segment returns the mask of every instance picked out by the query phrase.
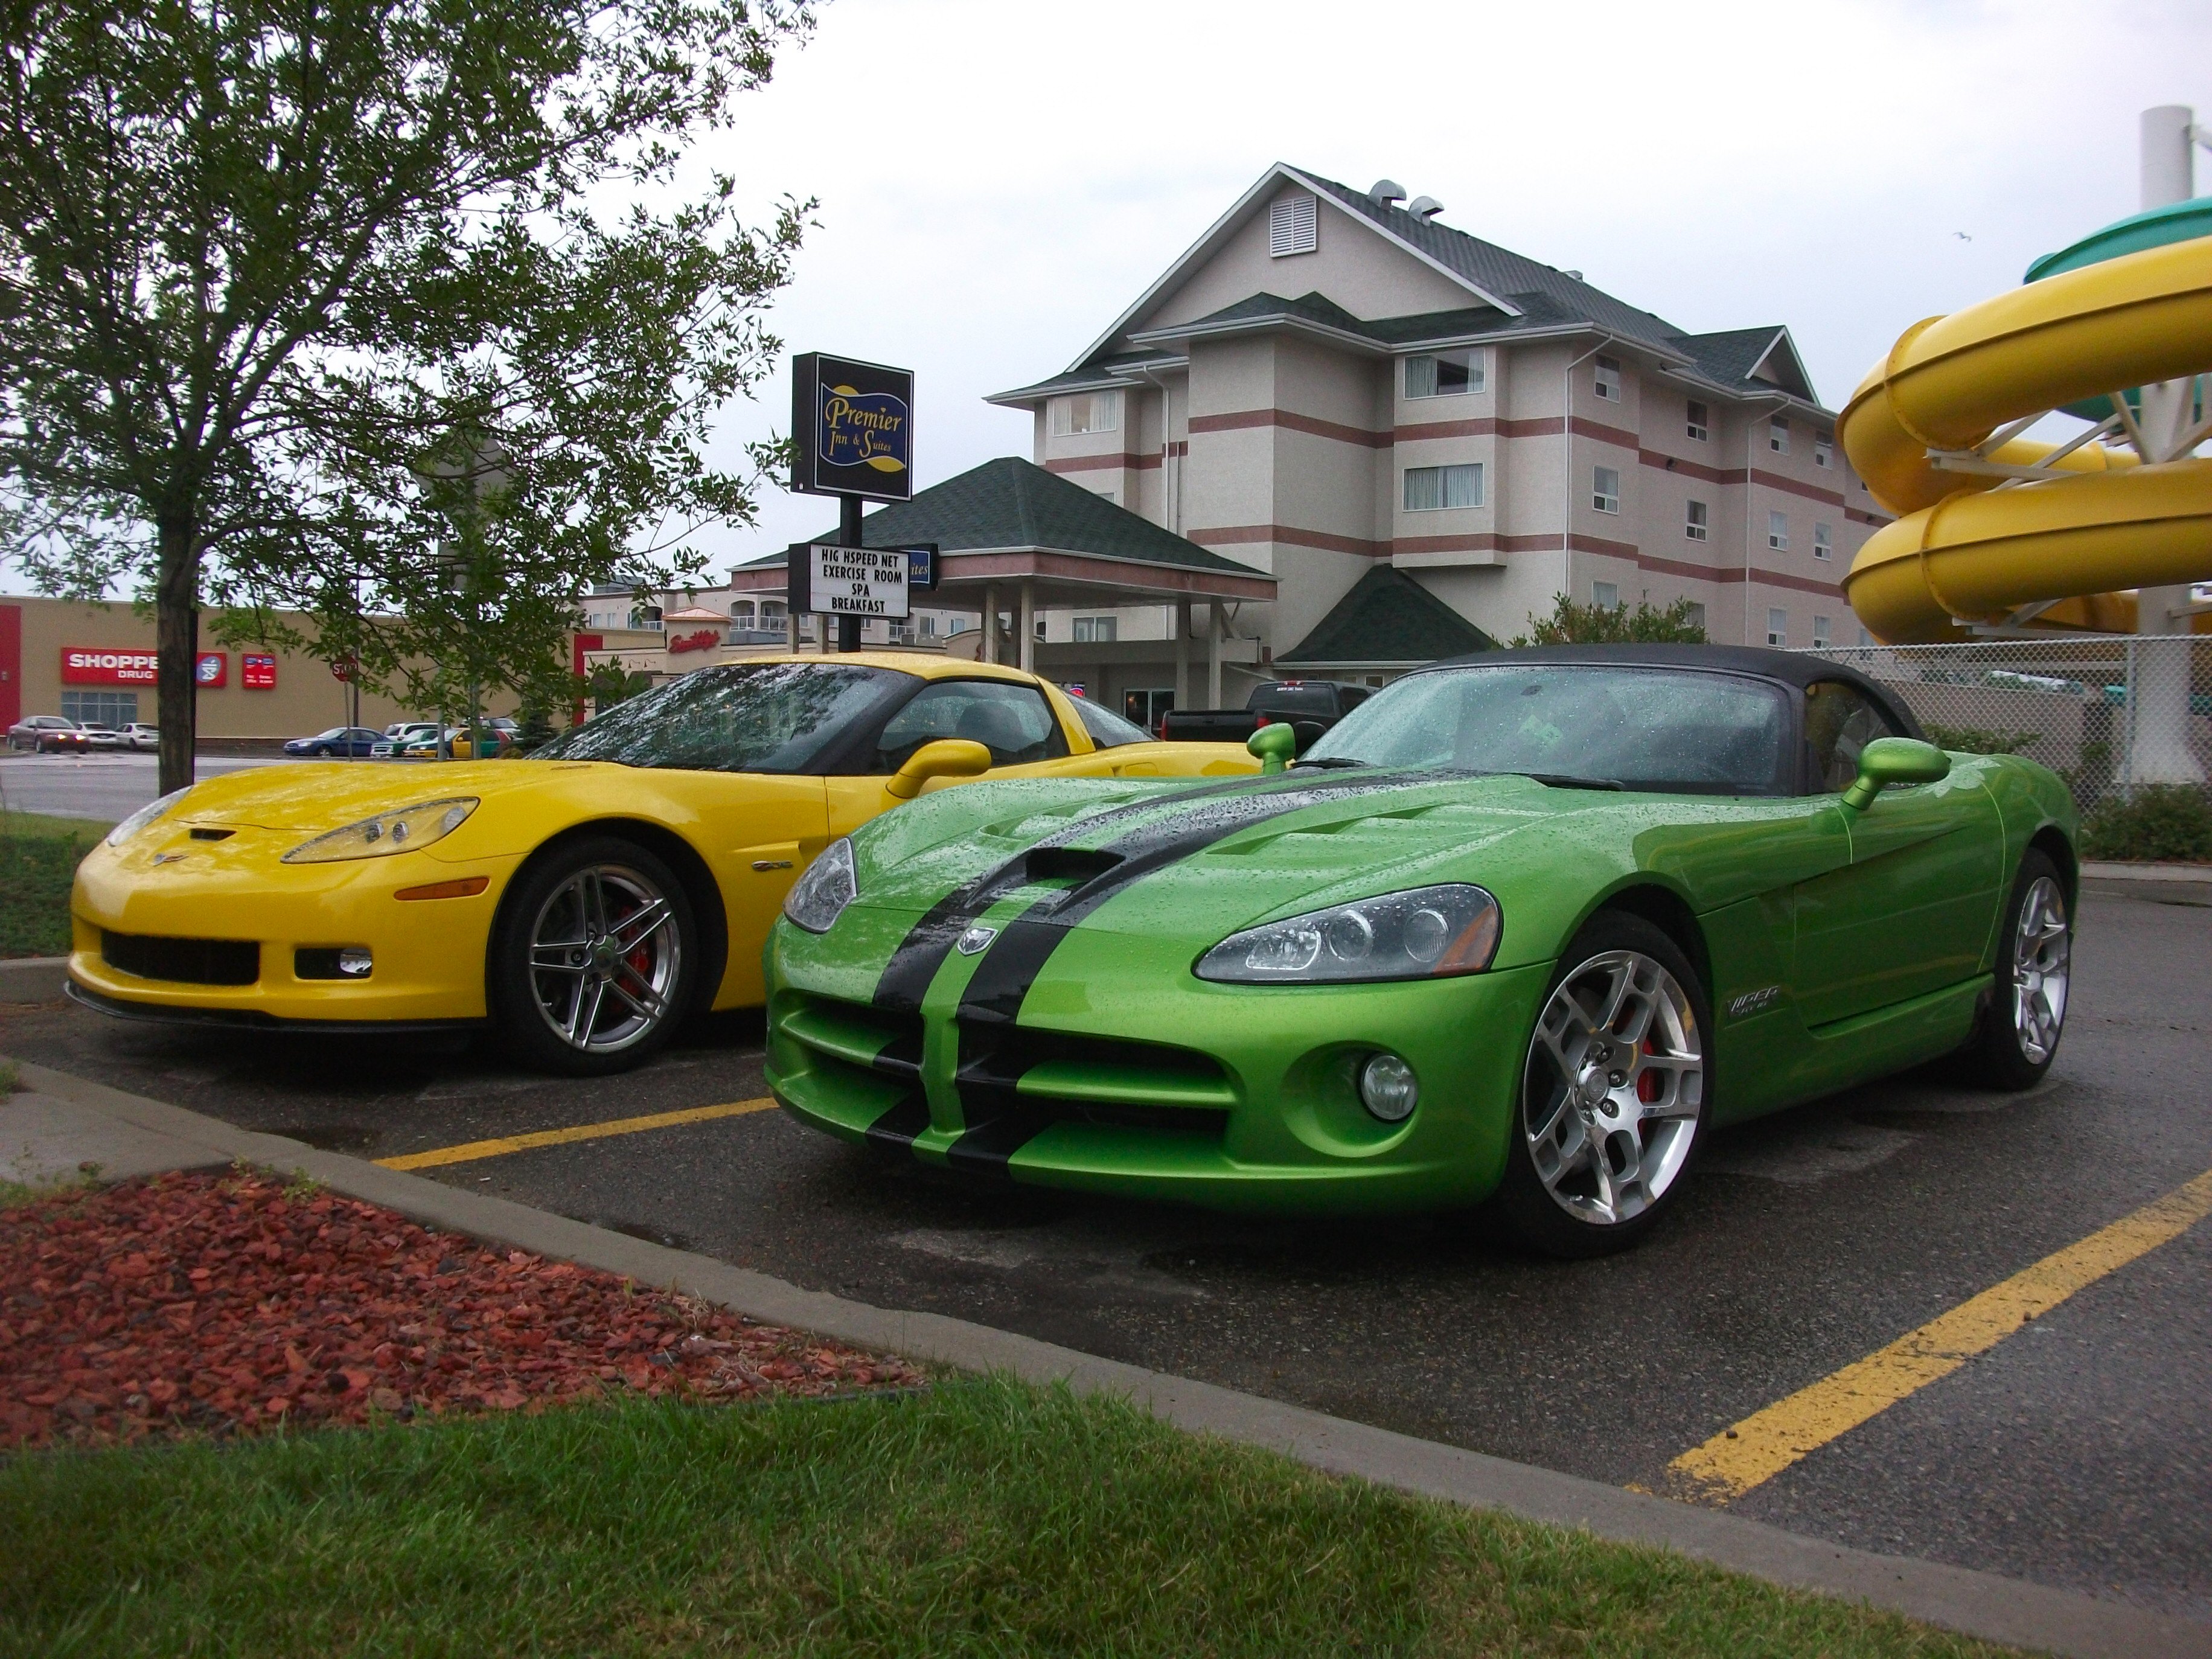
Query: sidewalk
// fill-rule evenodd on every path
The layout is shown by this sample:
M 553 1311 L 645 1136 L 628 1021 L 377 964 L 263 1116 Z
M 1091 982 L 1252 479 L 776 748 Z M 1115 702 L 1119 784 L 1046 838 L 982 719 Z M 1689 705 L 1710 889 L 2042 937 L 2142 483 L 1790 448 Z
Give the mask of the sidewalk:
M 1179 1427 L 1273 1450 L 1325 1472 L 1589 1533 L 1609 1540 L 1667 1548 L 1780 1585 L 1864 1601 L 1983 1638 L 2089 1659 L 2209 1659 L 2212 1627 L 1971 1570 L 1844 1548 L 1712 1510 L 1680 1504 L 1098 1358 L 962 1320 L 870 1306 L 530 1208 L 259 1133 L 27 1063 L 19 1068 L 27 1091 L 0 1100 L 0 1163 L 12 1180 L 80 1180 L 90 1163 L 101 1180 L 246 1161 L 311 1176 L 341 1194 L 386 1206 L 426 1224 L 465 1232 L 490 1244 L 576 1262 L 698 1297 L 764 1322 L 807 1330 L 850 1346 L 973 1370 L 1003 1370 L 1027 1381 L 1126 1395 Z

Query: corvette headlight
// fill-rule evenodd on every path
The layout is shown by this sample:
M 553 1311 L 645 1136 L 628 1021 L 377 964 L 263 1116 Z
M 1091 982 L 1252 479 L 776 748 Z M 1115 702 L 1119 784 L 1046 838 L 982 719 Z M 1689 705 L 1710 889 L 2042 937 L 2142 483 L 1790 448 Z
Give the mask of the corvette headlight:
M 785 915 L 801 928 L 817 934 L 826 933 L 857 895 L 856 872 L 850 840 L 842 836 L 826 848 L 790 890 L 783 907 Z
M 192 786 L 186 787 L 163 795 L 132 813 L 116 824 L 105 838 L 109 847 L 118 846 L 165 815 L 187 793 Z
M 428 846 L 459 827 L 480 804 L 477 797 L 436 799 L 388 811 L 313 838 L 283 855 L 282 861 L 291 864 L 337 861 L 387 856 Z
M 1235 933 L 1206 952 L 1195 965 L 1198 978 L 1224 982 L 1297 984 L 1384 981 L 1479 973 L 1488 966 L 1498 944 L 1502 919 L 1496 898 L 1480 886 L 1454 883 L 1394 893 L 1310 913 Z

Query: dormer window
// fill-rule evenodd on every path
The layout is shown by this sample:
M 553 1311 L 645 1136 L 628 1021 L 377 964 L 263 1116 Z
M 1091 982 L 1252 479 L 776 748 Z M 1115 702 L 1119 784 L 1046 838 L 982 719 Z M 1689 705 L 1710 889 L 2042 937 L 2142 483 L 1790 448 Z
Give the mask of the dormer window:
M 1405 362 L 1405 396 L 1409 399 L 1480 393 L 1486 390 L 1486 368 L 1483 351 L 1471 349 L 1410 356 Z
M 1106 390 L 1053 399 L 1049 406 L 1049 435 L 1066 436 L 1118 431 L 1121 398 L 1118 390 Z
M 1271 258 L 1281 258 L 1312 252 L 1317 250 L 1318 200 L 1311 192 L 1299 192 L 1279 197 L 1271 204 L 1269 223 Z
M 1601 398 L 1619 402 L 1621 397 L 1621 365 L 1617 358 L 1600 355 L 1595 360 L 1594 383 L 1595 395 Z

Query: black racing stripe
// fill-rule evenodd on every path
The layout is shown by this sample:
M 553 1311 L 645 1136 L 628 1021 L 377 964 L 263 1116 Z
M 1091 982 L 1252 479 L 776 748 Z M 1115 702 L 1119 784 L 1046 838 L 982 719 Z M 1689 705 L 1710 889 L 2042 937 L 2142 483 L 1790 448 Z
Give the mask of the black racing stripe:
M 947 894 L 925 913 L 898 945 L 878 981 L 873 1001 L 878 1008 L 901 1012 L 917 1012 L 929 986 L 960 936 L 989 908 L 1034 878 L 1030 856 L 1044 849 L 1062 848 L 1130 817 L 1251 787 L 1262 780 L 1252 775 L 1242 775 L 1225 782 L 1153 796 L 1075 821 L 1012 859 Z
M 896 1155 L 909 1154 L 915 1139 L 930 1126 L 930 1115 L 927 1101 L 919 1088 L 908 1093 L 871 1123 L 866 1133 L 866 1144 L 872 1148 Z
M 1048 898 L 1009 922 L 981 960 L 957 1011 L 960 1019 L 981 1024 L 1013 1024 L 1029 989 L 1066 933 L 1112 897 L 1146 875 L 1182 860 L 1237 833 L 1290 813 L 1357 795 L 1403 788 L 1403 778 L 1337 776 L 1215 802 L 1207 809 L 1141 826 L 1103 849 L 1120 856 L 1113 866 L 1054 900 Z

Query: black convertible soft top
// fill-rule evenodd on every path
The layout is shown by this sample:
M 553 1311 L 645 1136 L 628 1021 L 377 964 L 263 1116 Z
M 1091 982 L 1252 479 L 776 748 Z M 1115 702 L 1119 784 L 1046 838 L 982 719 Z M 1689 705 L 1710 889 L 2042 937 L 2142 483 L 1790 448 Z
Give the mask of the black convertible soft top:
M 1854 669 L 1817 656 L 1766 647 L 1711 644 L 1632 643 L 1546 646 L 1498 649 L 1435 661 L 1415 672 L 1428 672 L 1463 666 L 1501 666 L 1520 662 L 1624 665 L 1732 672 L 1780 683 L 1801 690 L 1817 682 L 1840 682 L 1858 690 L 1888 711 L 1902 732 L 1919 739 L 1925 735 L 1909 708 L 1888 689 Z

